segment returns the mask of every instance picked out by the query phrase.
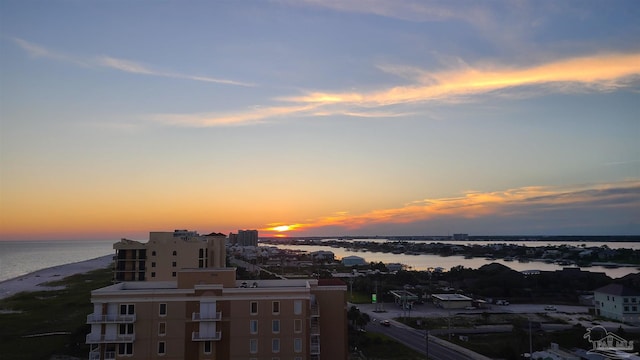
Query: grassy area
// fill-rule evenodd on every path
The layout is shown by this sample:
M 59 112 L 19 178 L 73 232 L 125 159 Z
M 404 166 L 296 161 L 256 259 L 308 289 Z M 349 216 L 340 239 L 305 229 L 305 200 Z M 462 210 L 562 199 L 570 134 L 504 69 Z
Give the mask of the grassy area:
M 357 338 L 353 339 L 357 342 L 357 347 L 360 353 L 368 360 L 382 359 L 386 360 L 395 359 L 407 359 L 405 360 L 419 359 L 423 360 L 424 356 L 417 352 L 390 338 L 382 334 L 370 333 L 357 333 Z M 352 355 L 349 359 L 358 359 L 358 356 Z
M 350 291 L 348 291 L 347 294 L 348 301 L 352 303 L 359 304 L 367 304 L 371 303 L 371 294 L 361 292 L 353 291 L 352 297 Z
M 491 314 L 487 313 L 485 314 L 456 315 L 449 317 L 433 317 L 427 318 L 423 317 L 397 318 L 395 320 L 402 322 L 414 328 L 421 329 L 425 329 L 425 324 L 428 329 L 445 329 L 449 327 L 454 328 L 468 328 L 483 325 L 504 325 L 524 323 L 528 321 L 526 316 L 515 314 Z M 538 321 L 551 322 L 551 320 L 542 319 L 537 316 L 533 316 L 532 321 Z M 420 325 L 417 324 L 420 320 Z
M 468 341 L 462 341 L 458 338 L 453 338 L 452 342 L 489 357 L 495 358 L 512 359 L 520 359 L 520 354 L 529 352 L 529 333 L 521 329 L 517 329 L 508 333 L 486 334 L 469 334 L 467 337 Z M 548 348 L 552 342 L 562 344 L 563 347 L 568 348 L 577 347 L 587 349 L 591 348 L 591 344 L 584 339 L 585 329 L 581 327 L 577 327 L 567 330 L 551 332 L 538 331 L 534 331 L 531 337 L 532 347 L 533 351 L 539 351 Z
M 93 271 L 86 274 L 74 275 L 59 281 L 48 283 L 53 286 L 66 286 L 61 290 L 29 292 L 20 293 L 0 301 L 0 309 L 7 313 L 0 313 L 0 358 L 15 359 L 48 359 L 55 354 L 60 354 L 83 357 L 87 356 L 89 349 L 85 344 L 85 338 L 90 329 L 86 322 L 86 316 L 94 310 L 90 301 L 90 291 L 99 288 L 110 285 L 113 277 L 112 269 L 108 268 Z M 58 335 L 37 336 L 48 333 L 63 333 Z

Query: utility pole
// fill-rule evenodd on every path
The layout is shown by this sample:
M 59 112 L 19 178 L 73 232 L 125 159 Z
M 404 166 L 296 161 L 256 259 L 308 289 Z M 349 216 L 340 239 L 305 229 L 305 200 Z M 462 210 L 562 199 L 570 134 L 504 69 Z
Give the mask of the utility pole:
M 429 356 L 429 329 L 428 331 L 426 320 L 425 321 L 425 359 L 428 360 Z
M 529 357 L 531 360 L 532 356 L 532 334 L 531 323 L 531 319 L 532 318 L 528 317 L 529 323 Z

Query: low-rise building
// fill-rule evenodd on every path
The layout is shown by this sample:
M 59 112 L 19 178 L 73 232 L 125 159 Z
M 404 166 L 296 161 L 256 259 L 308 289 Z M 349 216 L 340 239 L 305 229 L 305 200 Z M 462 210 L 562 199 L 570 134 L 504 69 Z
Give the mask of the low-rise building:
M 345 266 L 351 266 L 366 265 L 366 262 L 364 258 L 357 256 L 347 256 L 342 258 L 342 264 Z
M 640 291 L 621 284 L 610 284 L 594 290 L 595 310 L 596 315 L 624 322 L 635 324 L 640 324 Z
M 432 294 L 433 303 L 437 306 L 446 309 L 462 309 L 472 306 L 473 299 L 470 298 L 461 294 Z

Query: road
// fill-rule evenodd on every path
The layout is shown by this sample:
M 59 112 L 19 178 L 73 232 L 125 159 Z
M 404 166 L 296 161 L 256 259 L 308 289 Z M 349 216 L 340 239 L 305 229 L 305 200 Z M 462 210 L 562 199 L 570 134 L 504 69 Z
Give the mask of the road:
M 420 330 L 413 329 L 390 319 L 392 325 L 388 327 L 380 325 L 378 321 L 372 322 L 365 327 L 368 332 L 381 333 L 405 345 L 422 354 L 427 354 L 427 345 L 425 342 L 425 332 Z M 473 360 L 490 359 L 479 354 L 470 351 L 436 338 L 430 335 L 428 346 L 428 355 L 430 360 Z M 374 318 L 374 314 L 368 314 Z

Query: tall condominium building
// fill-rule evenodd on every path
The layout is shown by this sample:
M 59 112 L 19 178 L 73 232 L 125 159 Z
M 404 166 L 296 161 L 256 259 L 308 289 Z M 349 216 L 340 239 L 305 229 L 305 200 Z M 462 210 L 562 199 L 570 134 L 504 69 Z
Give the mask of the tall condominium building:
M 116 251 L 116 261 L 114 275 L 115 281 L 142 281 L 149 280 L 153 281 L 176 280 L 178 270 L 182 268 L 197 268 L 224 267 L 226 258 L 225 242 L 226 236 L 220 233 L 212 233 L 208 235 L 199 235 L 196 231 L 176 230 L 172 232 L 151 232 L 147 243 L 124 239 L 113 246 Z
M 213 266 L 212 262 L 200 264 L 200 251 L 191 251 L 197 249 L 179 235 L 171 247 L 164 241 L 148 242 L 143 250 L 147 251 L 145 262 L 152 262 L 152 252 L 156 251 L 156 277 L 136 277 L 92 292 L 93 313 L 86 318 L 92 329 L 85 339 L 90 346 L 90 359 L 149 359 L 153 358 L 172 359 L 293 359 L 347 359 L 346 285 L 339 280 L 329 279 L 236 280 L 235 268 L 224 268 L 224 246 L 220 265 Z M 190 267 L 174 267 L 172 257 L 175 250 L 178 256 L 188 248 L 196 260 L 181 259 L 186 264 L 197 264 Z M 116 247 L 118 256 L 121 250 L 131 254 L 132 247 Z M 160 250 L 169 252 L 169 257 L 160 262 Z M 214 257 L 209 253 L 208 260 L 218 256 L 217 249 L 202 247 L 214 252 Z M 156 239 L 169 239 L 167 235 L 150 234 Z M 140 264 L 140 252 L 135 252 L 137 261 L 128 261 Z M 145 264 L 144 274 L 150 274 L 150 267 Z M 215 242 L 221 240 L 219 234 L 213 236 Z M 129 245 L 129 240 L 115 244 Z M 192 233 L 191 241 L 198 236 Z M 176 276 L 166 274 L 175 272 Z
M 258 230 L 238 230 L 238 234 L 231 233 L 229 236 L 230 243 L 234 245 L 245 246 L 258 246 Z

